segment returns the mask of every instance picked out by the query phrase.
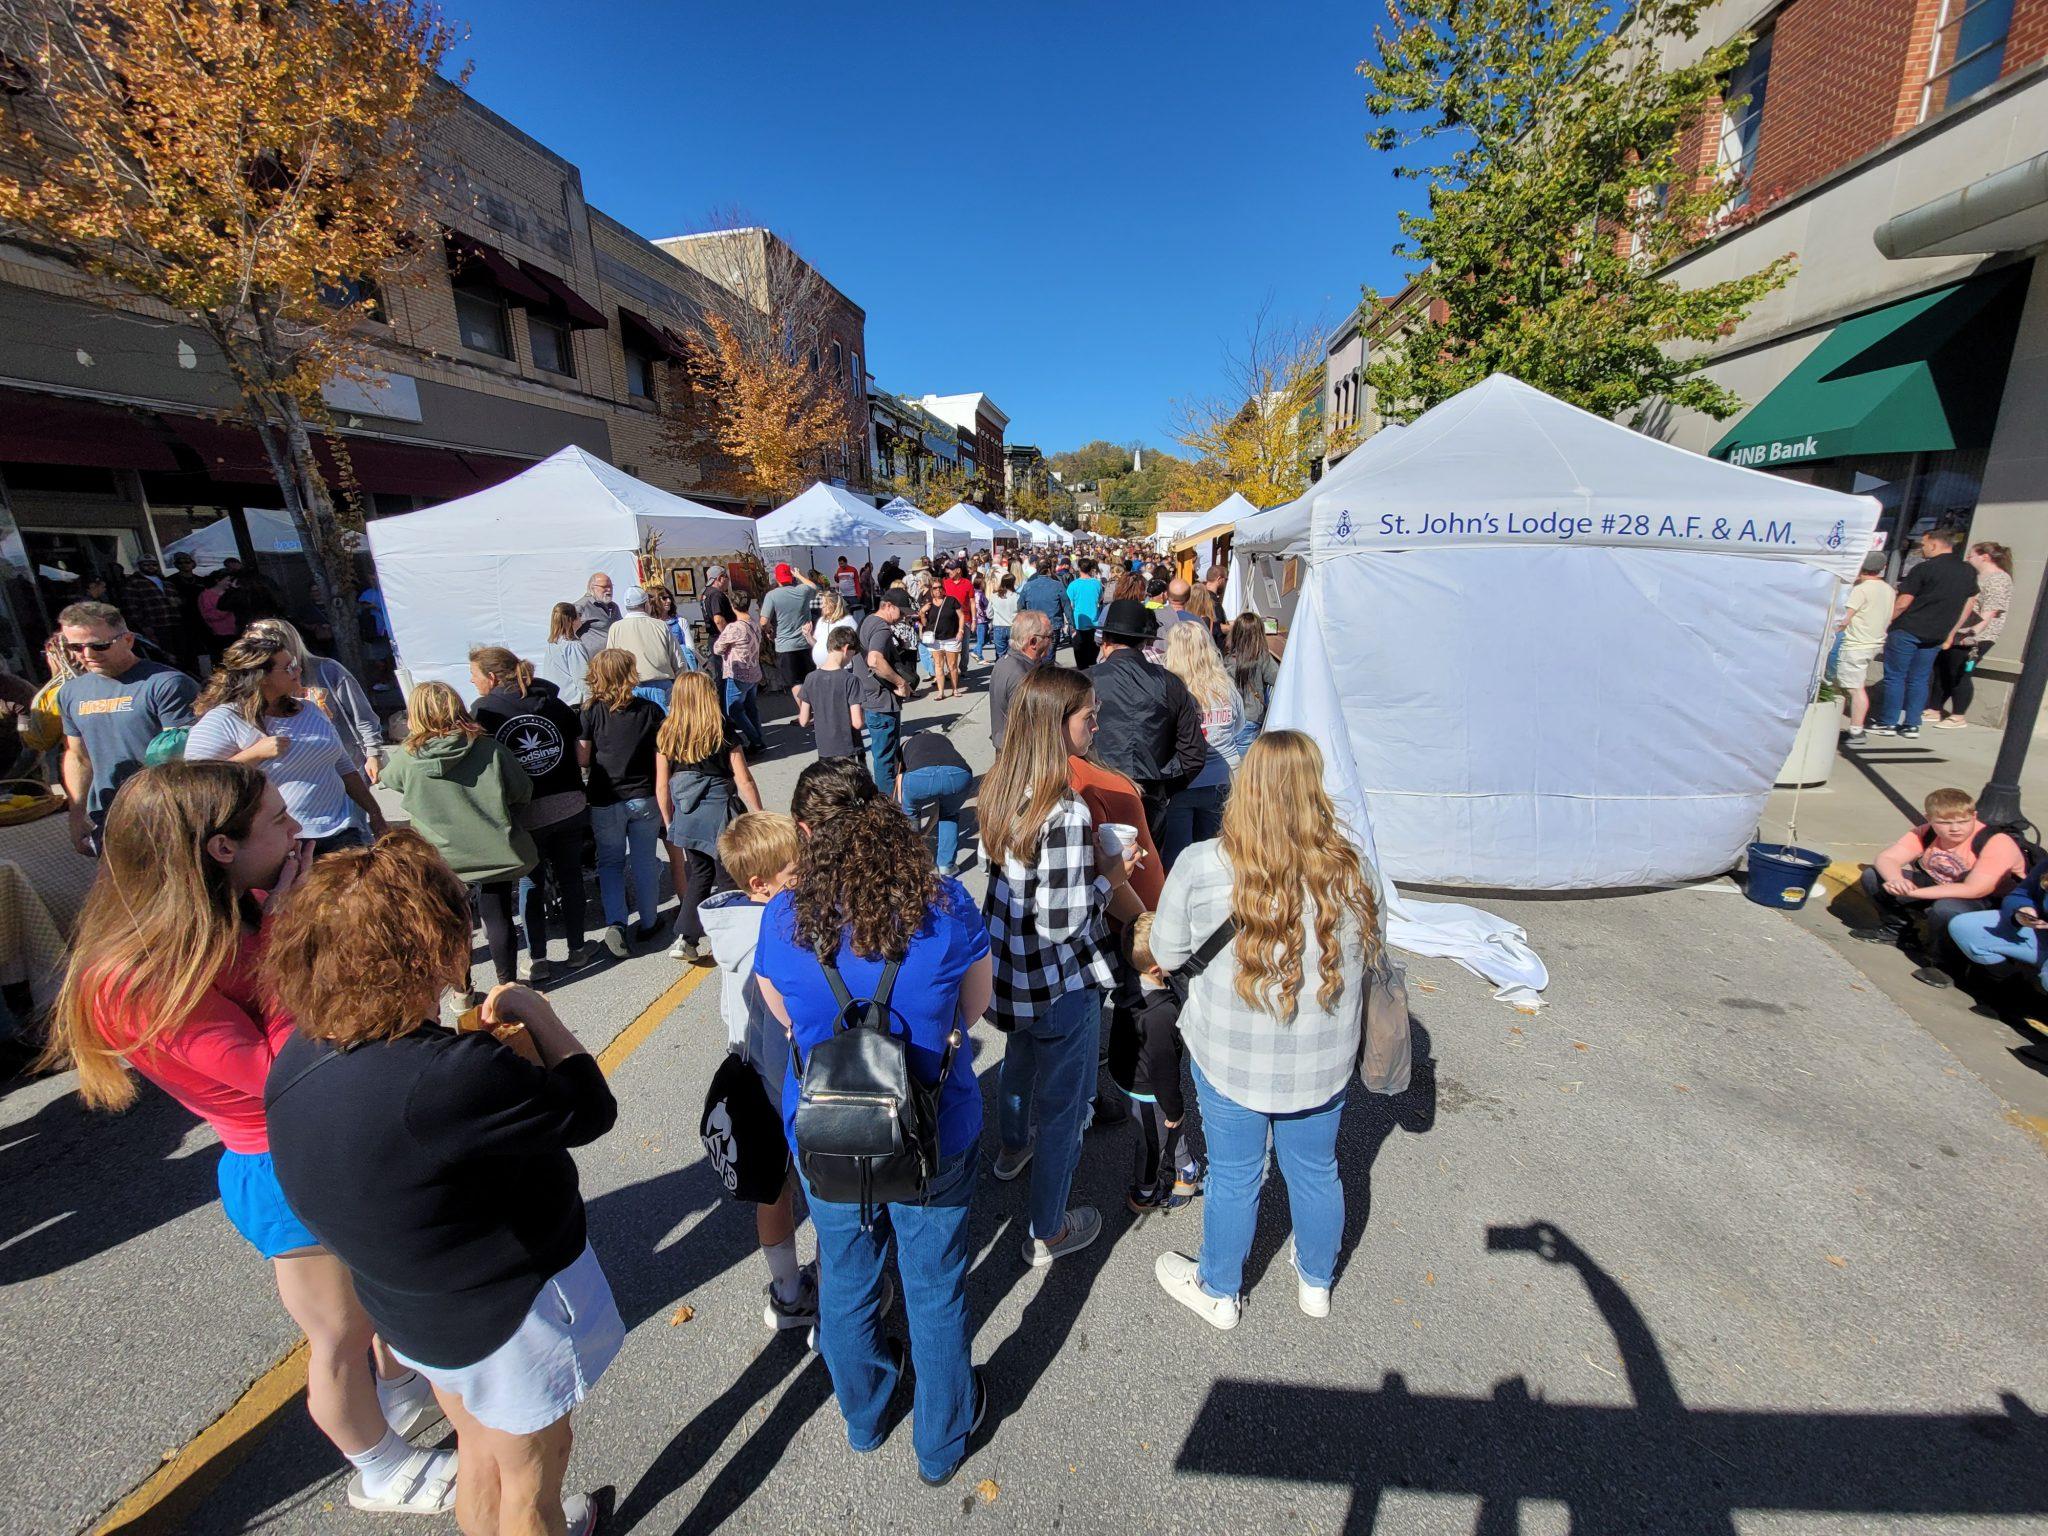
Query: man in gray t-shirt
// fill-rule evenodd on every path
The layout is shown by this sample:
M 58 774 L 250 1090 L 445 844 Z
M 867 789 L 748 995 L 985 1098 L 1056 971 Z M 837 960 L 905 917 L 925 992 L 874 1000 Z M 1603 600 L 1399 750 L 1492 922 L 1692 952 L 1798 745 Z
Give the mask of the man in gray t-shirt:
M 199 683 L 173 668 L 136 657 L 135 640 L 118 609 L 106 603 L 80 602 L 63 609 L 58 619 L 64 645 L 82 672 L 59 688 L 58 705 L 65 741 L 62 775 L 68 798 L 73 844 L 82 855 L 96 856 L 99 831 L 112 798 L 122 782 L 142 765 L 148 745 L 162 730 L 192 726 Z
M 809 609 L 811 589 L 796 582 L 793 570 L 787 563 L 775 566 L 775 585 L 761 603 L 762 623 L 773 626 L 775 660 L 786 684 L 793 688 L 801 686 L 813 665 L 811 651 L 812 636 Z

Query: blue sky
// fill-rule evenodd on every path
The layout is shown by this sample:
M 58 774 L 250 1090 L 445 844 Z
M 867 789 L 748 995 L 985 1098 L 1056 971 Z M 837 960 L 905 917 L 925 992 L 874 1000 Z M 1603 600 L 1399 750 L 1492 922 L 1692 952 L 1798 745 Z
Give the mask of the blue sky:
M 1217 390 L 1223 354 L 1264 302 L 1278 319 L 1337 322 L 1355 304 L 1360 282 L 1397 285 L 1395 208 L 1417 193 L 1365 146 L 1362 83 L 1354 73 L 1379 7 L 1312 0 L 1266 0 L 1266 4 L 1003 2 L 976 5 L 669 0 L 448 0 L 451 17 L 469 25 L 474 95 L 582 168 L 588 200 L 649 237 L 703 227 L 715 210 L 736 207 L 782 234 L 866 310 L 869 366 L 879 386 L 904 394 L 986 390 L 1011 417 L 1010 438 L 1054 451 L 1096 437 L 1166 444 L 1172 399 Z

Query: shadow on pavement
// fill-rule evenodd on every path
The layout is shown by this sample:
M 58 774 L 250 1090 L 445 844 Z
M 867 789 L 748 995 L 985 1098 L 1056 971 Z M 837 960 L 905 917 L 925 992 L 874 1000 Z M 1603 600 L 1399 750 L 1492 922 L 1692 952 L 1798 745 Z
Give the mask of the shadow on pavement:
M 1375 1530 L 1381 1497 L 1391 1490 L 1478 1498 L 1477 1536 L 1504 1536 L 1519 1529 L 1521 1500 L 1543 1500 L 1566 1505 L 1572 1531 L 1734 1536 L 1738 1511 L 1784 1511 L 1931 1517 L 2048 1514 L 2048 1423 L 2015 1394 L 2001 1393 L 2002 1412 L 1964 1414 L 1690 1408 L 1683 1402 L 1653 1333 L 1624 1288 L 1560 1229 L 1538 1223 L 1488 1228 L 1487 1247 L 1494 1252 L 1530 1254 L 1577 1271 L 1615 1340 L 1634 1402 L 1629 1406 L 1553 1403 L 1533 1394 L 1522 1376 L 1500 1381 L 1489 1398 L 1412 1393 L 1399 1373 L 1387 1372 L 1378 1390 L 1309 1389 L 1293 1383 L 1221 1380 L 1212 1387 L 1175 1462 L 1176 1471 L 1352 1488 L 1346 1532 Z
M 119 1135 L 107 1134 L 116 1117 L 87 1109 L 73 1091 L 51 1100 L 28 1119 L 0 1131 L 0 1187 L 7 1189 L 6 1213 L 0 1217 L 0 1287 L 57 1273 L 168 1223 L 216 1198 L 218 1148 L 205 1147 L 187 1156 L 174 1156 L 194 1127 L 191 1115 L 150 1084 L 140 1083 L 137 1103 L 118 1118 Z

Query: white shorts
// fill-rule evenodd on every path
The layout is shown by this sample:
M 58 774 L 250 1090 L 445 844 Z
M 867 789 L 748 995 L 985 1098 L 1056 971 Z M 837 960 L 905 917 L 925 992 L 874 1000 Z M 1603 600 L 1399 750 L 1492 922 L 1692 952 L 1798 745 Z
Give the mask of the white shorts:
M 930 648 L 933 652 L 938 654 L 957 655 L 962 653 L 963 645 L 960 639 L 952 640 L 937 640 L 931 643 Z
M 429 1366 L 392 1352 L 405 1364 L 420 1372 L 436 1387 L 459 1396 L 468 1412 L 487 1427 L 515 1436 L 536 1433 L 563 1418 L 579 1404 L 619 1352 L 626 1332 L 606 1278 L 593 1250 L 587 1244 L 578 1259 L 544 1282 L 521 1325 L 503 1345 L 479 1362 L 456 1368 Z
M 1845 646 L 1839 654 L 1836 667 L 1835 680 L 1838 686 L 1848 690 L 1865 686 L 1869 669 L 1881 652 L 1878 648 L 1851 648 Z

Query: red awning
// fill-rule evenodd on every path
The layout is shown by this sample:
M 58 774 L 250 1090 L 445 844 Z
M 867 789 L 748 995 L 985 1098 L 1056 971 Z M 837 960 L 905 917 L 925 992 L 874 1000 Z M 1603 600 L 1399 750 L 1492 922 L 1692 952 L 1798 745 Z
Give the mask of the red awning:
M 518 264 L 523 273 L 547 293 L 548 301 L 544 306 L 561 316 L 572 329 L 605 329 L 606 323 L 603 314 L 585 300 L 563 279 L 534 264 L 521 259 Z
M 0 461 L 111 469 L 176 470 L 177 458 L 153 418 L 115 406 L 10 391 L 0 397 Z
M 219 420 L 166 415 L 163 419 L 195 455 L 209 479 L 226 484 L 276 486 L 275 473 L 252 427 Z
M 355 482 L 363 493 L 418 496 L 438 500 L 464 495 L 497 484 L 531 465 L 527 459 L 343 434 Z M 194 450 L 211 478 L 224 484 L 269 487 L 274 498 L 276 479 L 253 429 L 235 423 L 170 417 L 175 432 Z M 316 431 L 312 437 L 316 458 L 329 485 L 338 495 L 342 479 L 329 437 Z
M 619 314 L 623 336 L 629 344 L 637 344 L 638 348 L 657 357 L 680 363 L 687 361 L 687 350 L 680 338 L 667 328 L 653 323 L 633 311 L 620 307 Z
M 552 292 L 540 284 L 518 263 L 475 237 L 450 229 L 444 233 L 451 272 L 459 279 L 487 281 L 518 302 L 548 308 L 557 303 Z

